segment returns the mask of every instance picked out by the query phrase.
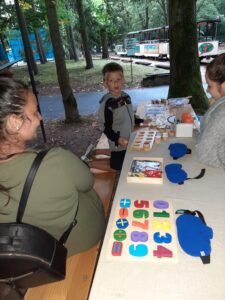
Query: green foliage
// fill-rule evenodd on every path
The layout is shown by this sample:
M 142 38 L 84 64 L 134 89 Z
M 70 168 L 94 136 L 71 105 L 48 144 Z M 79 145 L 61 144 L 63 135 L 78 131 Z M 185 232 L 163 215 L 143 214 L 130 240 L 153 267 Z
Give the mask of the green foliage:
M 214 20 L 218 18 L 219 14 L 218 10 L 215 4 L 215 3 L 210 0 L 198 0 L 196 4 L 197 18 L 198 22 L 200 20 Z

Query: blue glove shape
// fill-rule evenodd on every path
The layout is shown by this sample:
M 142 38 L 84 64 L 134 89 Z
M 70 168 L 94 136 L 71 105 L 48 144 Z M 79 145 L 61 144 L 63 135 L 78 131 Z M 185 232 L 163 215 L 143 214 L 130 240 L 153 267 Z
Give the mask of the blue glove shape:
M 183 214 L 178 217 L 176 221 L 178 237 L 179 243 L 184 252 L 192 256 L 204 258 L 209 256 L 211 252 L 211 245 L 210 241 L 213 237 L 213 232 L 212 228 L 208 226 L 203 222 L 201 218 L 192 214 Z
M 172 143 L 174 144 L 170 144 L 168 150 L 169 148 L 170 154 L 170 156 L 175 160 L 184 156 L 191 153 L 191 150 L 187 148 L 187 146 L 185 144 L 181 143 Z
M 187 178 L 187 173 L 182 169 L 182 165 L 180 164 L 168 164 L 165 166 L 165 170 L 168 180 L 172 182 L 172 183 L 183 184 L 184 182 Z

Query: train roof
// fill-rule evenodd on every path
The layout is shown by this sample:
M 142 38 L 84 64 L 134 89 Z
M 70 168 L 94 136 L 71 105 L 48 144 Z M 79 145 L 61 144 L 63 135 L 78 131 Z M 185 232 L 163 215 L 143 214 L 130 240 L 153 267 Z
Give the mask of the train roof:
M 198 25 L 202 23 L 204 24 L 205 23 L 217 23 L 222 22 L 218 19 L 214 20 L 203 20 L 197 21 L 197 23 Z
M 131 32 L 128 32 L 127 35 L 132 34 L 134 34 L 144 32 L 158 30 L 163 29 L 167 29 L 170 27 L 168 26 L 162 26 L 160 27 L 152 28 L 140 30 Z
M 153 28 L 141 30 L 140 32 L 141 32 L 153 31 L 163 29 L 167 29 L 170 27 L 168 26 L 163 26 L 159 27 Z
M 154 28 L 150 28 L 136 31 L 130 32 L 127 33 L 127 35 L 140 33 L 142 32 L 153 31 L 163 29 L 167 29 L 170 27 L 167 25 L 163 25 L 165 26 L 162 26 Z M 197 21 L 197 23 L 198 25 L 202 23 L 202 25 L 205 25 L 205 23 L 217 23 L 221 22 L 220 20 L 216 19 L 214 20 L 203 20 Z

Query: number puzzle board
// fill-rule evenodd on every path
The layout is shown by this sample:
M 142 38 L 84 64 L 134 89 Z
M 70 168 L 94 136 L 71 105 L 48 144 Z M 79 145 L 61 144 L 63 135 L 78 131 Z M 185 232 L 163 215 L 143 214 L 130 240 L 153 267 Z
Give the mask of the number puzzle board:
M 163 175 L 162 171 L 163 167 L 163 158 L 138 157 L 134 157 L 132 161 L 130 169 L 127 176 L 127 182 L 130 183 L 138 183 L 157 184 L 162 184 L 163 182 Z
M 131 146 L 131 150 L 136 151 L 150 151 L 153 145 L 156 133 L 156 130 L 138 130 L 136 134 L 133 142 Z
M 127 198 L 123 198 L 118 203 L 115 211 L 109 243 L 107 257 L 114 260 L 123 261 L 133 261 L 173 263 L 177 263 L 177 237 L 173 215 L 173 211 L 171 202 L 164 200 L 156 200 L 152 201 L 148 200 L 132 200 Z

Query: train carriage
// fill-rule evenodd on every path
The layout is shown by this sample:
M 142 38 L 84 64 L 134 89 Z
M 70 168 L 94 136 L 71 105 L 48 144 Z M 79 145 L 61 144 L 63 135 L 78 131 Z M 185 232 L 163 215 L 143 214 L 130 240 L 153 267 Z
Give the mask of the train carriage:
M 128 33 L 126 38 L 124 41 L 124 51 L 128 56 L 141 57 L 146 57 L 165 58 L 169 59 L 169 26 L 161 26 L 163 27 L 154 28 L 143 30 L 131 32 Z M 221 48 L 218 40 L 217 39 L 217 32 L 219 20 L 207 20 L 203 21 L 197 22 L 198 44 L 199 57 L 202 61 L 202 59 L 207 58 L 214 57 L 221 53 Z

